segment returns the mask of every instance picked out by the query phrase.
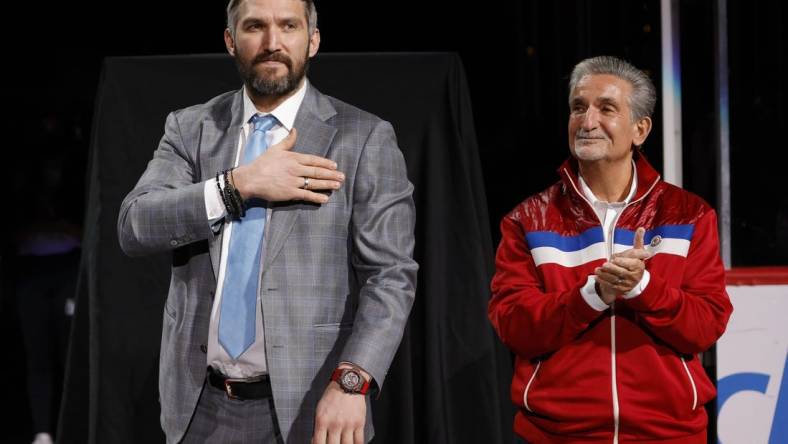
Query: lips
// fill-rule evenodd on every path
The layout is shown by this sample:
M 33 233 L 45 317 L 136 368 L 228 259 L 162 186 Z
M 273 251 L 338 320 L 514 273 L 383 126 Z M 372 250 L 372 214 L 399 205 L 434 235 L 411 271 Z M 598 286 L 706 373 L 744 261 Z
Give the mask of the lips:
M 255 58 L 252 65 L 261 64 L 265 64 L 272 65 L 275 63 L 267 63 L 270 62 L 274 62 L 279 63 L 287 67 L 287 68 L 291 68 L 291 61 L 286 57 L 282 55 L 275 54 L 273 55 L 262 55 Z

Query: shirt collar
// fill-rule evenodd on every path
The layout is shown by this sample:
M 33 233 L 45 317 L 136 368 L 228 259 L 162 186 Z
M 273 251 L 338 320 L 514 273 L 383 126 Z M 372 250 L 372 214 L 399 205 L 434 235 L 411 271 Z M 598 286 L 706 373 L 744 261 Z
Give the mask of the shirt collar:
M 258 111 L 247 93 L 246 85 L 243 89 L 243 124 L 246 125 L 254 114 L 258 114 L 262 116 L 269 114 L 273 115 L 284 128 L 288 131 L 292 129 L 298 111 L 306 94 L 308 82 L 306 79 L 296 92 L 277 107 L 269 113 L 263 113 Z
M 598 203 L 610 204 L 612 203 L 606 202 L 602 202 L 595 196 L 590 188 L 580 174 L 578 174 L 578 177 L 581 189 L 585 197 L 594 205 Z M 634 160 L 632 160 L 632 166 L 633 176 L 631 182 L 630 190 L 627 196 L 623 202 L 624 204 L 628 204 L 635 194 L 637 189 L 637 169 Z

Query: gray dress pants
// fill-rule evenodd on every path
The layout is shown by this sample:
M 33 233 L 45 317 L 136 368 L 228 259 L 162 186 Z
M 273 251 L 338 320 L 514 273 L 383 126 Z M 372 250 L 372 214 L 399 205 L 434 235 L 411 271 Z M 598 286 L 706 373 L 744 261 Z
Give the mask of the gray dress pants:
M 206 383 L 201 394 L 195 413 L 184 437 L 181 443 L 188 444 L 219 443 L 226 444 L 258 444 L 281 443 L 282 439 L 278 427 L 273 404 L 273 398 L 246 400 L 229 399 L 224 392 Z

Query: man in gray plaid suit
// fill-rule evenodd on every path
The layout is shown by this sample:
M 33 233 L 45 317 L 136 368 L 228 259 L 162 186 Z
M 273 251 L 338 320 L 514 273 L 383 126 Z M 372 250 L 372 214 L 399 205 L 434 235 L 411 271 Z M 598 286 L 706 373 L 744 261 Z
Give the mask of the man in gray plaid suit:
M 161 423 L 169 442 L 210 442 L 365 443 L 373 437 L 368 395 L 380 389 L 402 336 L 415 293 L 417 265 L 413 260 L 415 211 L 404 162 L 390 123 L 319 92 L 304 78 L 309 59 L 317 53 L 320 41 L 312 0 L 231 0 L 227 9 L 226 47 L 236 61 L 244 83 L 242 90 L 225 93 L 205 103 L 171 113 L 166 120 L 164 136 L 140 180 L 122 203 L 118 225 L 121 248 L 133 256 L 173 251 L 172 279 L 165 307 L 160 360 Z M 229 336 L 246 341 L 237 352 Z

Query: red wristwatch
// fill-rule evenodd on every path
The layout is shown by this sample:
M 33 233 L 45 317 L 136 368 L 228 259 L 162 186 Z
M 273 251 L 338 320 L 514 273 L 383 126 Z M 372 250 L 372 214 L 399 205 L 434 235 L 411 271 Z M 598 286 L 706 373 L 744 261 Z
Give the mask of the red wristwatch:
M 331 381 L 336 381 L 345 393 L 358 394 L 364 395 L 368 392 L 370 384 L 363 376 L 358 369 L 352 368 L 336 368 L 331 377 Z

